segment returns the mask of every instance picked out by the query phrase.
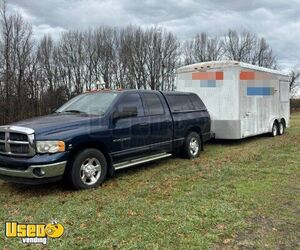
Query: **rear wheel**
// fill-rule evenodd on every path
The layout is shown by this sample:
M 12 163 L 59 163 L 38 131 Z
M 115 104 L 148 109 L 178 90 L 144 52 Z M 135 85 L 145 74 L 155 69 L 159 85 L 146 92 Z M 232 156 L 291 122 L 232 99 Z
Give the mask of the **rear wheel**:
M 107 174 L 107 162 L 105 157 L 99 150 L 95 149 L 86 149 L 79 152 L 76 156 L 72 162 L 67 174 L 68 182 L 76 189 L 86 189 L 98 187 L 105 179 Z
M 278 135 L 278 126 L 277 122 L 274 122 L 272 128 L 271 136 L 274 137 Z
M 279 135 L 283 135 L 285 132 L 285 123 L 282 121 L 281 121 L 278 126 L 279 127 L 278 132 Z
M 185 140 L 184 148 L 185 156 L 190 159 L 198 157 L 200 153 L 201 147 L 201 140 L 199 134 L 195 132 L 190 132 L 192 133 L 189 133 Z

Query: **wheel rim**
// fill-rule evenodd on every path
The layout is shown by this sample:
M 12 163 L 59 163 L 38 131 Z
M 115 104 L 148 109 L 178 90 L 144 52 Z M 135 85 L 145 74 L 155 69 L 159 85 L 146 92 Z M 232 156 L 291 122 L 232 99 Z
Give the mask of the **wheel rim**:
M 274 136 L 278 135 L 277 134 L 277 128 L 276 124 L 274 124 L 272 130 L 273 137 Z
M 99 160 L 95 158 L 86 158 L 88 159 L 84 160 L 81 166 L 80 171 L 80 176 L 83 183 L 87 185 L 92 185 L 96 183 L 99 179 L 101 174 L 101 165 Z
M 280 123 L 280 129 L 279 133 L 282 135 L 284 131 L 284 127 L 282 123 Z
M 190 152 L 193 156 L 196 156 L 199 151 L 199 143 L 197 138 L 193 137 L 193 139 L 192 137 L 189 144 Z

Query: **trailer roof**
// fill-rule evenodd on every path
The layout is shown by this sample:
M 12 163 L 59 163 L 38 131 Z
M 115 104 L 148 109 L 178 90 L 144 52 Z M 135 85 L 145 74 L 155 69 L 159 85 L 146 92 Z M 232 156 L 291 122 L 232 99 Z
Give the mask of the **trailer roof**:
M 178 68 L 177 72 L 179 73 L 195 71 L 199 71 L 208 69 L 217 68 L 232 67 L 236 67 L 236 66 L 248 69 L 276 74 L 285 76 L 289 75 L 280 71 L 267 68 L 254 65 L 237 61 L 223 60 L 225 61 L 212 61 L 199 63 L 188 65 Z

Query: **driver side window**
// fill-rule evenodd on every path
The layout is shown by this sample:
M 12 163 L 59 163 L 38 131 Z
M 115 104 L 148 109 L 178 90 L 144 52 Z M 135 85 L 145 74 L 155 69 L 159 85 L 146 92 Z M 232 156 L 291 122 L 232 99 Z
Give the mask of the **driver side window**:
M 125 109 L 129 107 L 136 107 L 137 109 L 137 116 L 144 116 L 144 111 L 143 106 L 140 95 L 137 93 L 131 93 L 126 95 L 122 98 L 117 106 L 117 111 L 121 112 Z

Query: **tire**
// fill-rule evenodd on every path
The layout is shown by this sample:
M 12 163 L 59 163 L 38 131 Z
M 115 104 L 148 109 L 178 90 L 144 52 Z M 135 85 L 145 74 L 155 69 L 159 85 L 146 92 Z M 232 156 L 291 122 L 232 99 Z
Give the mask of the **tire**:
M 199 134 L 195 132 L 190 132 L 187 136 L 184 143 L 184 149 L 185 157 L 189 159 L 197 158 L 199 155 L 201 150 L 202 144 Z
M 285 132 L 285 126 L 284 122 L 281 121 L 278 126 L 278 133 L 279 135 L 283 135 Z
M 274 122 L 272 128 L 271 136 L 274 137 L 276 137 L 278 134 L 278 126 L 277 122 Z
M 99 150 L 90 148 L 91 149 L 85 149 L 79 152 L 71 163 L 68 170 L 66 178 L 68 182 L 73 188 L 78 190 L 85 189 L 95 188 L 99 186 L 106 179 L 107 171 L 107 162 L 105 157 Z

